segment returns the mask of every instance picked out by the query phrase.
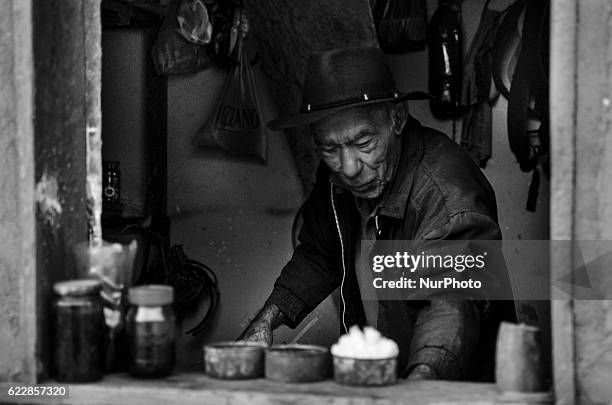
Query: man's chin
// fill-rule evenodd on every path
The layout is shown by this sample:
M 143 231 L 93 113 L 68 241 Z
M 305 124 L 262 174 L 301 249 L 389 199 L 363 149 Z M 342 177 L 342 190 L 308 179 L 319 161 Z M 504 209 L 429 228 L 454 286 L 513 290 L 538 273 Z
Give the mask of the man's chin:
M 375 186 L 370 189 L 362 190 L 357 190 L 351 189 L 351 193 L 356 197 L 362 199 L 375 199 L 379 197 L 382 193 L 382 188 L 378 187 Z

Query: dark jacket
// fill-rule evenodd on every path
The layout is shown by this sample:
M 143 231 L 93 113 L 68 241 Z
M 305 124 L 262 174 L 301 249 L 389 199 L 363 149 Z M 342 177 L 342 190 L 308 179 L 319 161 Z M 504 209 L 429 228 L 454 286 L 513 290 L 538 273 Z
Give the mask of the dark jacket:
M 501 238 L 493 189 L 480 170 L 463 150 L 442 133 L 422 126 L 411 117 L 402 136 L 402 154 L 394 178 L 384 192 L 378 218 L 378 240 L 463 239 L 492 240 Z M 354 266 L 355 250 L 360 224 L 360 217 L 353 194 L 331 183 L 329 171 L 323 163 L 318 170 L 316 183 L 303 208 L 304 223 L 299 237 L 300 243 L 277 280 L 269 300 L 280 308 L 286 318 L 285 323 L 290 327 L 296 327 L 304 317 L 337 288 L 341 286 L 344 303 L 340 316 L 346 326 L 366 323 Z M 379 302 L 379 326 L 382 333 L 396 340 L 400 347 L 400 371 L 408 371 L 417 364 L 428 364 L 443 379 L 475 378 L 469 371 L 471 367 L 483 368 L 482 361 L 488 362 L 487 378 L 491 377 L 495 330 L 500 317 L 489 313 L 498 306 L 489 306 L 485 318 L 482 304 L 469 301 L 410 300 Z M 480 359 L 473 352 L 483 354 L 486 359 Z

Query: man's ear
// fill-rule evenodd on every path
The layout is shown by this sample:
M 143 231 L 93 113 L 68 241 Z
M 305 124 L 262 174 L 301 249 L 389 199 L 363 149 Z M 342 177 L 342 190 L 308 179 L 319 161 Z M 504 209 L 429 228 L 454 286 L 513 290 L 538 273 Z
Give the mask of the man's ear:
M 392 122 L 392 130 L 396 135 L 400 135 L 403 131 L 408 119 L 408 112 L 407 108 L 405 104 L 400 102 L 395 104 L 391 106 L 390 111 L 391 118 Z

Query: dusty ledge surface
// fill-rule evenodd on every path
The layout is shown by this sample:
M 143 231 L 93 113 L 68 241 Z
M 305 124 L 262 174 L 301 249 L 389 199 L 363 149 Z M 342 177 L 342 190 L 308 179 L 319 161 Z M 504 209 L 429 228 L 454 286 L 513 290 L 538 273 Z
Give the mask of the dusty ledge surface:
M 202 374 L 178 374 L 162 379 L 148 380 L 136 379 L 124 374 L 107 375 L 101 382 L 86 384 L 69 384 L 69 398 L 29 397 L 8 396 L 9 383 L 1 383 L 0 403 L 86 404 L 147 404 L 211 405 L 224 404 L 228 405 L 307 404 L 350 405 L 363 404 L 468 404 L 472 405 L 498 403 L 552 403 L 543 396 L 536 398 L 509 397 L 501 394 L 493 384 L 449 382 L 445 381 L 418 381 L 410 382 L 401 380 L 397 385 L 386 387 L 368 388 L 341 386 L 330 380 L 316 383 L 298 384 L 284 384 L 261 379 L 237 381 L 217 380 L 209 378 Z

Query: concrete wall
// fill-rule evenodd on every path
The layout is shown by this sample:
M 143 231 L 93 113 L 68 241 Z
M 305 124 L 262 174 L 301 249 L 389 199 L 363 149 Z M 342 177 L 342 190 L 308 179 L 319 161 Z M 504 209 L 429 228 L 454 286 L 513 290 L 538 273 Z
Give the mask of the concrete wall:
M 103 71 L 102 108 L 104 112 L 103 125 L 104 140 L 102 154 L 104 160 L 120 161 L 121 179 L 121 200 L 123 207 L 123 216 L 143 216 L 145 211 L 146 190 L 148 174 L 146 170 L 148 155 L 146 144 L 147 137 L 146 108 L 146 64 L 151 64 L 149 55 L 151 38 L 155 34 L 141 29 L 105 29 L 102 36 L 103 60 Z
M 27 383 L 35 383 L 36 373 L 35 345 L 36 339 L 36 318 L 31 314 L 35 313 L 36 293 L 35 229 L 34 164 L 34 128 L 33 124 L 34 96 L 33 76 L 34 72 L 31 23 L 32 2 L 23 0 L 0 0 L 0 57 L 0 144 L 0 231 L 0 309 L 0 381 L 21 381 Z
M 612 189 L 609 184 L 612 173 L 612 111 L 610 105 L 612 90 L 612 69 L 610 63 L 612 55 L 612 10 L 610 1 L 577 2 L 577 25 L 574 59 L 575 75 L 563 78 L 574 86 L 575 100 L 573 115 L 575 119 L 574 166 L 575 183 L 558 191 L 571 193 L 574 197 L 573 227 L 574 237 L 583 247 L 585 262 L 609 253 L 612 236 Z M 609 403 L 612 396 L 612 300 L 598 300 L 590 301 L 576 300 L 573 305 L 574 337 L 574 365 L 577 402 L 583 404 L 598 404 Z M 609 270 L 611 264 L 608 259 L 601 270 L 593 273 L 589 267 L 591 282 L 606 291 L 612 289 L 612 274 Z M 591 240 L 607 241 L 599 244 L 585 242 Z

